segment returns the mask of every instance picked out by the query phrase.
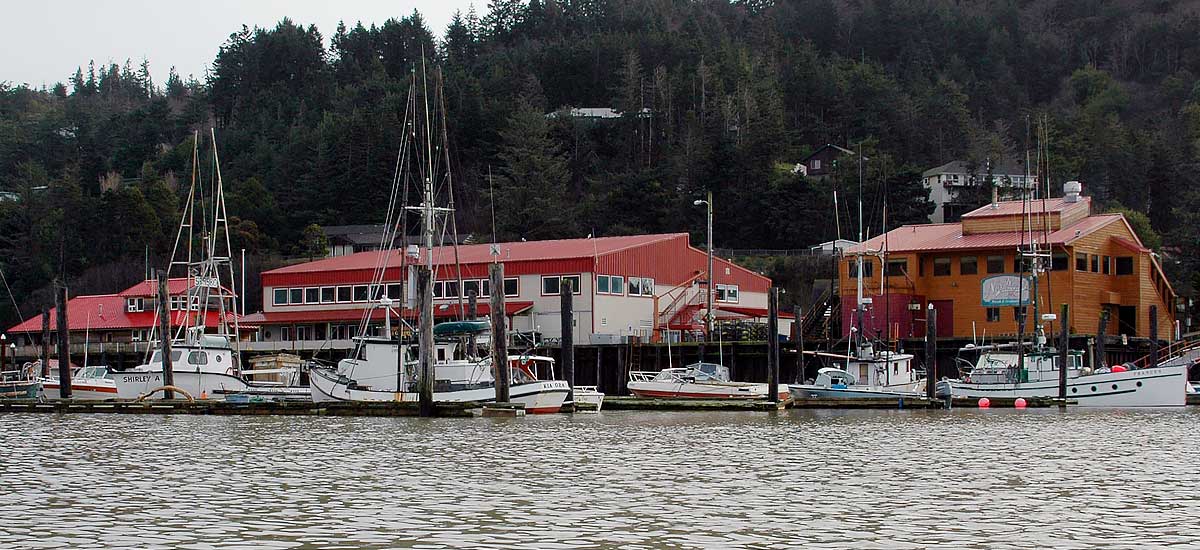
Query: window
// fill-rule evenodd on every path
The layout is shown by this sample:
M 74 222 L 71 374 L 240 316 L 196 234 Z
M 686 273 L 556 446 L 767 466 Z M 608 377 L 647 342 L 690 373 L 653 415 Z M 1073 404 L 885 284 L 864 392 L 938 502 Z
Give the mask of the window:
M 1076 262 L 1075 269 L 1080 272 L 1087 271 L 1087 253 L 1076 253 Z
M 1133 257 L 1117 257 L 1115 260 L 1115 271 L 1117 276 L 1126 275 L 1132 275 L 1134 272 L 1133 261 Z
M 504 281 L 504 296 L 509 297 L 515 297 L 519 296 L 519 278 L 506 278 Z
M 289 289 L 289 304 L 296 305 L 303 304 L 303 289 L 299 288 Z
M 338 286 L 337 289 L 337 302 L 341 303 L 352 302 L 352 290 L 350 286 Z
M 1013 307 L 1013 311 L 1014 321 L 1018 322 L 1018 323 L 1022 321 L 1026 314 L 1024 306 L 1017 306 Z
M 291 339 L 290 334 L 291 336 L 291 327 L 287 326 L 280 327 L 281 341 L 290 341 Z
M 934 276 L 947 276 L 951 275 L 951 258 L 933 258 L 933 272 Z
M 473 292 L 477 297 L 481 295 L 480 294 L 480 282 L 477 280 L 463 280 L 463 295 L 469 297 Z
M 1005 258 L 1002 256 L 987 256 L 987 273 L 992 274 L 999 273 L 1003 273 L 1005 268 Z
M 444 281 L 443 292 L 443 298 L 455 298 L 459 297 L 459 284 L 457 280 L 453 281 Z
M 973 275 L 978 273 L 978 259 L 974 256 L 964 256 L 960 258 L 960 275 Z
M 434 281 L 431 286 L 432 286 L 432 293 L 434 298 L 442 298 L 444 294 L 444 290 L 443 281 Z
M 650 278 L 640 278 L 641 285 L 641 296 L 652 297 L 655 295 L 655 284 L 654 279 Z
M 395 301 L 402 299 L 402 285 L 399 283 L 388 283 L 386 289 L 387 297 L 391 300 Z
M 1099 273 L 1099 255 L 1090 255 L 1091 263 L 1091 272 L 1095 273 Z
M 869 261 L 863 261 L 863 277 L 868 278 L 873 277 L 873 264 Z M 858 277 L 857 269 L 858 261 L 857 259 L 851 259 L 849 262 L 849 275 L 852 279 Z
M 1102 261 L 1102 270 L 1103 274 L 1107 275 L 1111 273 L 1111 257 L 1107 256 L 1103 256 Z
M 999 322 L 1001 314 L 1000 312 L 1000 308 L 996 307 L 990 307 L 986 308 L 987 322 Z
M 127 312 L 141 312 L 145 310 L 145 302 L 144 298 L 131 298 L 127 299 Z
M 481 279 L 480 282 L 481 292 L 480 297 L 490 297 L 491 295 L 490 279 Z
M 311 327 L 306 325 L 302 326 L 296 326 L 295 333 L 296 340 L 300 340 L 302 341 L 310 339 Z
M 273 301 L 273 305 L 288 305 L 288 293 L 287 289 L 276 288 L 273 292 L 274 297 Z
M 624 295 L 624 277 L 620 276 L 611 276 L 610 279 L 611 294 L 618 295 Z
M 312 288 L 305 288 L 305 303 L 310 304 L 315 304 L 320 303 L 320 287 L 314 287 Z
M 735 285 L 726 285 L 718 284 L 716 287 L 716 301 L 734 303 L 738 302 L 739 296 L 739 288 Z
M 899 260 L 888 260 L 886 268 L 886 276 L 892 277 L 897 276 L 903 276 L 906 274 L 908 265 L 906 259 Z
M 821 168 L 821 160 L 819 159 L 813 159 L 811 163 L 811 168 L 814 170 L 820 170 Z
M 598 275 L 596 282 L 596 294 L 610 294 L 610 280 L 609 276 L 605 275 Z
M 364 285 L 358 285 L 353 287 L 353 302 L 363 302 L 368 301 L 368 286 Z
M 569 284 L 573 294 L 578 295 L 581 293 L 581 275 L 569 275 L 567 276 L 563 276 L 562 280 L 564 284 Z
M 336 302 L 336 287 L 321 287 L 321 303 L 332 303 Z
M 552 295 L 561 293 L 560 286 L 561 279 L 557 276 L 550 276 L 546 277 L 542 277 L 542 295 Z
M 208 365 L 208 356 L 206 352 L 200 351 L 193 351 L 189 353 L 188 359 L 188 363 L 194 365 Z
M 1052 254 L 1051 267 L 1051 271 L 1066 271 L 1068 268 L 1068 255 L 1064 252 L 1057 252 Z

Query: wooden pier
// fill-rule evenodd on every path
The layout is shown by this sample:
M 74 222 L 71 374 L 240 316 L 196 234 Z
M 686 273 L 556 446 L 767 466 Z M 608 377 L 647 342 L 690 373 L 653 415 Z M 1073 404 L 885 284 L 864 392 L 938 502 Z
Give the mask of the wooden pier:
M 45 400 L 0 400 L 0 413 L 78 413 L 233 415 L 342 416 L 406 417 L 421 415 L 418 402 L 348 402 L 326 403 L 298 402 L 274 402 L 270 401 L 242 403 L 213 400 L 190 401 L 181 399 L 169 400 L 137 401 L 110 400 L 100 401 L 50 399 Z M 444 417 L 472 417 L 480 405 L 472 403 L 435 403 L 433 416 Z

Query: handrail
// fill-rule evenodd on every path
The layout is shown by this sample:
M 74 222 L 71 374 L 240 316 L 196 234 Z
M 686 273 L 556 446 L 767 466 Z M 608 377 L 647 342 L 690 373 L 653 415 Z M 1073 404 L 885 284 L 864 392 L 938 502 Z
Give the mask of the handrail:
M 1200 339 L 1196 340 L 1179 340 L 1159 348 L 1158 353 L 1158 360 L 1159 364 L 1182 357 L 1186 352 L 1193 351 L 1200 349 Z M 1148 354 L 1130 363 L 1136 368 L 1150 368 L 1158 365 L 1148 365 L 1152 355 Z

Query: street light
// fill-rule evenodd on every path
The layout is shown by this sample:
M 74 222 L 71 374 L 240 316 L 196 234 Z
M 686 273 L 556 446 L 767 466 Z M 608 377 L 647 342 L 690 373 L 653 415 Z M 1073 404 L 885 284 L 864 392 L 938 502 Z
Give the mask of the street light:
M 0 371 L 3 371 L 7 364 L 5 357 L 5 352 L 7 351 L 7 347 L 5 344 L 7 340 L 6 334 L 0 334 Z M 15 345 L 14 347 L 14 355 L 15 353 Z
M 712 311 L 713 289 L 713 216 L 712 193 L 710 190 L 705 199 L 698 199 L 693 202 L 694 206 L 707 205 L 707 262 L 706 297 L 706 313 L 705 318 L 706 334 L 705 332 L 706 340 L 711 337 L 713 313 Z

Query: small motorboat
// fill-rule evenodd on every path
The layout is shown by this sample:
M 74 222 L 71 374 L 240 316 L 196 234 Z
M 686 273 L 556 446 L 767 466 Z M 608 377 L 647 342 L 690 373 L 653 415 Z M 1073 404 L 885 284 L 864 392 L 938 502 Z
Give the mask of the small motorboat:
M 599 391 L 597 386 L 575 386 L 573 389 L 574 402 L 577 410 L 588 411 L 595 411 L 597 412 L 601 410 L 605 394 Z
M 92 365 L 79 367 L 74 370 L 71 377 L 71 399 L 86 400 L 101 400 L 119 397 L 116 384 L 107 366 Z M 42 379 L 42 395 L 51 398 L 59 398 L 61 384 L 57 374 L 57 366 L 52 364 L 51 375 Z M 40 370 L 39 363 L 34 363 L 36 369 Z
M 41 381 L 35 376 L 36 372 L 31 364 L 27 363 L 19 369 L 6 371 L 0 371 L 0 399 L 21 399 L 37 397 L 41 387 Z
M 651 398 L 716 399 L 766 399 L 770 397 L 767 383 L 731 382 L 728 367 L 715 363 L 699 362 L 683 367 L 665 369 L 657 372 L 649 371 L 630 371 L 627 387 L 636 397 Z M 788 397 L 788 389 L 782 385 L 778 396 L 785 401 Z

